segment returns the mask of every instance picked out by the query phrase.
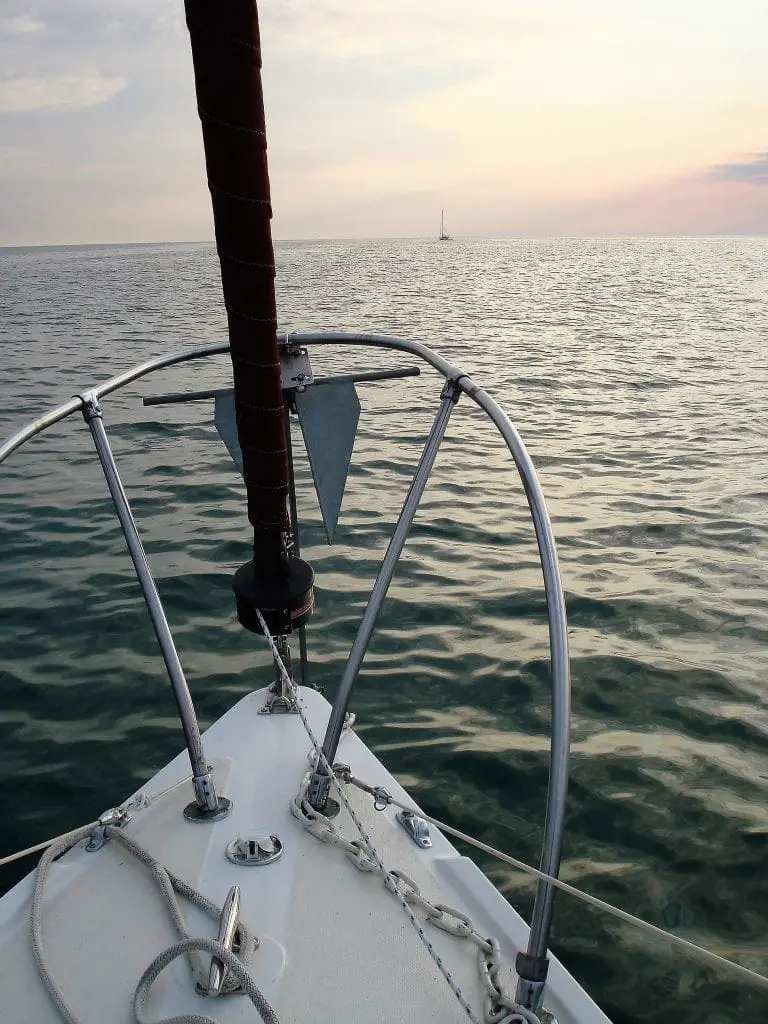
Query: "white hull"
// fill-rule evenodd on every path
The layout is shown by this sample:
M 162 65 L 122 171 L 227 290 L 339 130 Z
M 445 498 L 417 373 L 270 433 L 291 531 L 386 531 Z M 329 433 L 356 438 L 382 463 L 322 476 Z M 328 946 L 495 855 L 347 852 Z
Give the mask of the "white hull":
M 241 920 L 261 940 L 249 970 L 283 1024 L 290 1022 L 458 1022 L 468 1019 L 395 899 L 378 875 L 358 871 L 341 849 L 324 844 L 307 832 L 289 810 L 308 767 L 309 742 L 297 715 L 260 715 L 266 690 L 245 697 L 206 732 L 206 750 L 214 766 L 218 790 L 234 803 L 229 816 L 211 825 L 185 821 L 181 811 L 192 795 L 188 782 L 135 813 L 124 830 L 169 869 L 220 906 L 232 884 L 241 888 Z M 43 916 L 47 960 L 71 1009 L 83 1023 L 133 1023 L 132 994 L 140 976 L 154 956 L 178 940 L 150 873 L 112 841 L 96 853 L 86 853 L 83 842 L 52 866 Z M 433 903 L 445 903 L 468 915 L 481 935 L 498 937 L 505 964 L 512 966 L 529 928 L 474 864 L 432 827 L 432 849 L 419 849 L 395 819 L 395 808 L 375 811 L 370 796 L 349 786 L 345 788 L 387 868 L 405 871 Z M 0 901 L 0 1021 L 18 1024 L 48 1024 L 61 1020 L 38 976 L 30 944 L 31 874 Z M 206 998 L 193 994 L 187 962 L 177 959 L 152 988 L 152 1019 L 197 1012 L 222 1023 L 259 1020 L 255 1009 L 244 996 Z M 483 1020 L 483 994 L 475 944 L 426 924 L 425 931 L 478 1017 Z M 609 1024 L 609 1020 L 553 956 L 546 989 L 546 1005 L 562 1024 Z M 410 802 L 406 793 L 353 732 L 344 735 L 338 757 L 364 782 L 386 787 L 397 800 Z M 248 867 L 233 865 L 224 850 L 236 835 L 255 831 L 277 834 L 285 847 L 282 858 L 271 865 Z M 190 771 L 186 754 L 180 754 L 140 792 L 150 796 L 183 779 Z M 323 735 L 330 707 L 315 691 L 302 691 L 303 706 L 317 735 Z M 215 936 L 216 929 L 208 917 L 181 901 L 192 935 Z M 334 823 L 351 840 L 358 836 L 344 809 Z M 514 972 L 509 968 L 505 984 L 514 993 Z

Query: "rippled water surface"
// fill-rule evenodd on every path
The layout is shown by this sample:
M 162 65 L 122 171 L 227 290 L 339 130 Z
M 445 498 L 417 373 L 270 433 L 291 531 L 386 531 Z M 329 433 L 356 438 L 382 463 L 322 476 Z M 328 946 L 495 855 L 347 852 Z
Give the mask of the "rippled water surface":
M 568 604 L 573 680 L 573 752 L 563 876 L 596 895 L 768 974 L 768 483 L 768 241 L 764 239 L 604 240 L 286 243 L 278 246 L 279 308 L 284 329 L 362 329 L 425 339 L 474 376 L 510 412 L 536 463 L 554 522 Z M 429 811 L 525 859 L 537 857 L 547 780 L 549 708 L 546 620 L 535 544 L 519 482 L 491 428 L 465 399 L 456 411 L 361 676 L 354 705 L 362 735 Z M 83 420 L 73 418 L 35 439 L 0 468 L 0 768 L 4 785 L 0 855 L 90 819 L 133 789 L 178 751 L 180 735 L 162 665 Z M 242 485 L 214 431 L 209 404 L 142 408 L 141 395 L 226 383 L 227 357 L 156 374 L 105 401 L 105 419 L 202 719 L 207 724 L 270 674 L 263 649 L 235 620 L 229 577 L 249 553 Z M 163 351 L 225 336 L 216 259 L 212 245 L 0 250 L 0 437 L 84 386 Z M 419 379 L 359 388 L 363 412 L 336 544 L 327 548 L 300 441 L 296 436 L 304 548 L 317 572 L 317 612 L 309 628 L 313 679 L 331 695 L 436 406 L 441 382 L 428 370 Z M 768 995 L 713 973 L 568 897 L 558 897 L 553 947 L 618 1024 L 757 1024 L 768 1019 Z M 403 357 L 338 350 L 312 353 L 316 369 L 410 364 Z M 533 889 L 521 875 L 480 860 L 509 899 L 527 916 Z M 0 874 L 7 887 L 30 866 Z

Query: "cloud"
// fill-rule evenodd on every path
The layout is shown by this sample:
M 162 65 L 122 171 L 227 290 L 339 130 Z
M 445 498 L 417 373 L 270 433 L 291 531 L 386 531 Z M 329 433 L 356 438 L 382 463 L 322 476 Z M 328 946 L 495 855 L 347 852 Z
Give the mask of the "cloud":
M 417 65 L 444 64 L 449 61 L 475 62 L 493 55 L 503 57 L 513 42 L 520 43 L 532 35 L 553 35 L 575 30 L 576 24 L 562 15 L 558 21 L 541 13 L 536 3 L 527 2 L 512 4 L 507 0 L 484 0 L 482 18 L 468 16 L 464 0 L 422 0 L 418 5 L 409 0 L 325 0 L 308 3 L 304 0 L 266 0 L 262 6 L 262 39 L 266 55 L 273 44 L 293 53 L 306 53 L 332 59 L 366 58 L 376 56 L 395 56 Z
M 768 147 L 765 143 L 765 62 L 761 44 L 768 29 L 768 5 L 758 0 L 720 7 L 716 16 L 699 0 L 621 6 L 606 0 L 472 0 L 260 0 L 260 8 L 276 233 L 284 237 L 434 234 L 445 206 L 453 235 L 768 230 Z M 0 240 L 73 241 L 205 237 L 211 227 L 188 41 L 180 0 L 0 0 L 0 194 Z
M 24 16 L 16 16 L 12 17 L 0 18 L 0 36 L 7 35 L 7 36 L 24 35 L 40 32 L 46 28 L 45 22 Z
M 708 177 L 721 181 L 743 183 L 757 185 L 768 186 L 768 152 L 745 161 L 717 165 L 710 170 Z
M 108 77 L 97 75 L 59 75 L 43 77 L 32 77 L 20 76 L 0 81 L 0 113 L 25 113 L 37 110 L 45 110 L 59 112 L 79 110 L 105 103 L 111 99 L 128 84 L 124 77 Z

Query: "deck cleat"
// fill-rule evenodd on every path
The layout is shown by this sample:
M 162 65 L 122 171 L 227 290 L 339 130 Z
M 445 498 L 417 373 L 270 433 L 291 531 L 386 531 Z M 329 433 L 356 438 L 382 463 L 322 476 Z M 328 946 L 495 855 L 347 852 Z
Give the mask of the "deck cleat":
M 403 809 L 396 816 L 397 820 L 415 844 L 421 848 L 426 849 L 432 846 L 429 828 L 426 821 L 418 816 L 412 811 Z
M 226 846 L 226 856 L 232 863 L 242 866 L 263 866 L 276 862 L 283 854 L 283 844 L 277 835 L 266 832 L 255 832 L 244 835 L 239 835 Z

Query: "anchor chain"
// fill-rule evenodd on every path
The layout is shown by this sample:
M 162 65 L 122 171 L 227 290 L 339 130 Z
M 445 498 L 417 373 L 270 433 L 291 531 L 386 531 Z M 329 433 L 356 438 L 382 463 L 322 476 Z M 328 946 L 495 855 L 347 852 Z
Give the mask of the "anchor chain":
M 256 613 L 286 691 L 295 700 L 297 712 L 312 745 L 314 755 L 332 779 L 341 802 L 348 812 L 361 838 L 353 842 L 344 838 L 331 820 L 312 807 L 306 796 L 312 774 L 304 779 L 297 795 L 290 805 L 291 812 L 311 834 L 320 840 L 343 850 L 359 870 L 381 875 L 388 891 L 397 898 L 422 942 L 468 1018 L 477 1024 L 477 1017 L 410 908 L 410 903 L 418 900 L 421 907 L 429 906 L 428 921 L 459 937 L 475 937 L 482 953 L 493 951 L 486 949 L 491 940 L 485 939 L 476 932 L 469 918 L 450 908 L 429 903 L 421 894 L 417 885 L 405 876 L 386 869 L 346 796 L 341 782 L 327 760 L 302 707 L 295 684 L 289 675 L 261 612 L 257 608 Z M 485 1024 L 550 1024 L 547 1020 L 520 1006 L 501 989 L 494 987 L 495 996 L 491 996 L 486 987 Z M 387 791 L 379 787 L 369 790 L 382 808 L 392 799 Z M 398 884 L 398 878 L 407 878 L 407 891 L 411 893 L 411 901 Z M 454 917 L 456 924 L 448 922 L 450 916 Z M 349 766 L 343 766 L 351 775 Z
M 311 806 L 306 800 L 306 782 L 291 805 L 291 811 L 309 833 L 322 842 L 342 850 L 359 871 L 381 875 L 386 889 L 399 899 L 423 912 L 427 923 L 455 937 L 469 940 L 477 947 L 478 967 L 484 990 L 484 1021 L 488 1024 L 550 1024 L 554 1019 L 544 1010 L 542 1017 L 519 1005 L 505 987 L 499 976 L 503 965 L 499 943 L 496 939 L 484 936 L 477 931 L 470 917 L 457 909 L 441 903 L 433 903 L 423 895 L 419 886 L 404 872 L 397 869 L 384 870 L 366 851 L 365 845 L 359 840 L 350 840 L 343 836 L 334 823 Z M 369 787 L 364 784 L 359 788 L 364 788 L 376 799 L 388 794 L 379 787 Z M 347 773 L 339 772 L 342 778 Z

